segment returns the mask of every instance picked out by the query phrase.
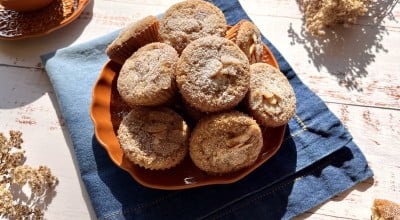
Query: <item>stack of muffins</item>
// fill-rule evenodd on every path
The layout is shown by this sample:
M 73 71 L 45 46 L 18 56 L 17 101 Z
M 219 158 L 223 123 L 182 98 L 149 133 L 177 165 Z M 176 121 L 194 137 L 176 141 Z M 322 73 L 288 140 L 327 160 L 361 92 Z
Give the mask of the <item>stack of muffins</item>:
M 210 3 L 200 0 L 191 0 L 178 3 L 169 8 L 160 20 L 153 16 L 146 17 L 126 27 L 112 43 L 107 47 L 106 52 L 111 60 L 122 65 L 117 81 L 117 90 L 124 101 L 131 107 L 131 111 L 123 118 L 118 130 L 118 139 L 125 156 L 134 163 L 147 169 L 156 170 L 168 169 L 177 165 L 189 154 L 192 161 L 200 169 L 209 174 L 218 175 L 234 172 L 252 165 L 258 158 L 263 145 L 262 127 L 276 127 L 285 125 L 294 114 L 296 105 L 295 94 L 286 77 L 277 69 L 266 63 L 260 31 L 250 21 L 244 20 L 229 29 L 222 11 Z

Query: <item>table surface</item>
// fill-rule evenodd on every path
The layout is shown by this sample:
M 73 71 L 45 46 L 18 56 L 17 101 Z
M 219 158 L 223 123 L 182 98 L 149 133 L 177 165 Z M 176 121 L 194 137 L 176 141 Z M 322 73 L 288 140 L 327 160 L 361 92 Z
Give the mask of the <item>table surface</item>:
M 300 219 L 370 219 L 370 208 L 375 198 L 383 198 L 400 202 L 400 128 L 400 52 L 400 5 L 396 1 L 377 1 L 370 11 L 372 15 L 361 18 L 356 25 L 349 28 L 335 27 L 337 35 L 329 35 L 323 38 L 310 37 L 305 32 L 304 25 L 297 1 L 289 0 L 258 0 L 248 1 L 240 0 L 243 7 L 264 35 L 273 43 L 289 62 L 302 80 L 306 84 L 326 102 L 331 111 L 339 117 L 354 137 L 355 142 L 359 145 L 375 175 L 371 178 L 298 217 Z M 7 134 L 9 130 L 22 130 L 27 159 L 26 164 L 36 167 L 40 165 L 47 165 L 60 180 L 55 196 L 48 205 L 45 215 L 46 219 L 95 219 L 95 215 L 80 177 L 72 145 L 60 112 L 54 92 L 40 60 L 40 55 L 48 52 L 92 39 L 124 26 L 133 21 L 150 14 L 157 15 L 179 0 L 93 0 L 77 20 L 65 27 L 43 37 L 17 41 L 0 41 L 0 132 Z

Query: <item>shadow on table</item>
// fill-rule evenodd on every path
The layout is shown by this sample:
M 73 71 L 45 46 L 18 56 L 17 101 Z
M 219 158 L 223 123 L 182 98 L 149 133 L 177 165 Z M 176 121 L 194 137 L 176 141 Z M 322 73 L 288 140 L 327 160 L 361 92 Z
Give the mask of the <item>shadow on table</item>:
M 55 196 L 57 195 L 56 189 L 48 188 L 50 189 L 46 190 L 41 194 L 28 193 L 29 190 L 25 190 L 25 187 L 21 187 L 20 185 L 16 184 L 11 184 L 10 189 L 11 192 L 13 196 L 13 200 L 17 202 L 18 204 L 25 205 L 33 209 L 37 208 L 45 212 Z M 29 185 L 28 182 L 27 185 Z
M 314 213 L 328 202 L 333 201 L 340 201 L 344 200 L 347 196 L 355 191 L 361 192 L 365 192 L 367 190 L 372 186 L 373 186 L 374 182 L 375 181 L 373 177 L 371 177 L 366 180 L 358 184 L 342 193 L 339 194 L 324 203 L 317 206 L 301 215 L 294 218 L 293 220 L 304 220 L 310 218 Z M 371 204 L 372 206 L 372 202 L 371 200 Z
M 60 111 L 60 106 L 56 97 L 52 89 L 51 91 L 52 95 L 49 95 L 51 102 L 53 106 L 53 109 L 55 109 L 58 119 L 58 123 L 61 129 L 66 143 L 67 143 L 70 155 L 73 160 L 74 168 L 75 172 L 79 178 L 79 188 L 81 192 L 83 200 L 84 200 L 85 204 L 85 208 L 87 209 L 91 219 L 96 219 L 96 215 L 95 214 L 90 200 L 86 189 L 81 177 L 80 168 L 77 158 L 77 154 L 73 144 L 71 140 L 71 137 L 64 120 Z M 48 198 L 44 201 L 46 206 L 40 206 L 42 207 L 46 207 L 51 203 L 52 197 L 53 199 L 56 195 L 57 186 L 56 186 L 54 191 L 50 191 L 49 193 L 51 193 L 51 197 Z M 44 75 L 47 77 L 46 73 L 42 69 Z
M 376 1 L 369 10 L 368 15 L 359 19 L 359 24 L 346 28 L 339 25 L 331 29 L 326 30 L 326 35 L 322 37 L 315 37 L 310 35 L 306 30 L 304 24 L 299 34 L 290 26 L 288 31 L 288 35 L 292 40 L 291 45 L 300 44 L 306 49 L 309 59 L 309 63 L 313 64 L 319 72 L 324 69 L 336 77 L 339 84 L 349 90 L 363 91 L 360 85 L 360 79 L 367 77 L 368 72 L 367 68 L 375 59 L 375 54 L 379 52 L 387 52 L 388 50 L 382 44 L 383 36 L 388 35 L 388 31 L 384 24 L 384 18 L 391 20 L 395 20 L 392 10 L 399 0 L 392 0 L 390 1 Z

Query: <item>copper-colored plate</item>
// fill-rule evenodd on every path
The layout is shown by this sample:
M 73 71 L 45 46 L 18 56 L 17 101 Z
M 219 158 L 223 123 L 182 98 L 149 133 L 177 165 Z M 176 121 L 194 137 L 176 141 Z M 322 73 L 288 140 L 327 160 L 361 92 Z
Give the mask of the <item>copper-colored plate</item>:
M 6 9 L 0 5 L 0 39 L 5 40 L 15 40 L 43 36 L 68 24 L 77 18 L 88 4 L 91 0 L 54 0 L 51 4 L 41 9 L 29 12 L 19 12 Z
M 94 87 L 92 96 L 91 115 L 95 129 L 95 134 L 98 140 L 104 147 L 112 160 L 116 165 L 125 170 L 138 182 L 143 185 L 151 188 L 173 190 L 190 188 L 215 184 L 227 184 L 235 182 L 243 178 L 265 162 L 275 154 L 282 144 L 286 126 L 274 128 L 265 128 L 263 131 L 264 145 L 260 154 L 256 162 L 251 166 L 234 173 L 218 176 L 208 175 L 196 167 L 188 155 L 185 160 L 175 167 L 167 170 L 159 171 L 148 170 L 134 164 L 124 157 L 123 151 L 121 149 L 117 137 L 117 130 L 123 115 L 129 111 L 129 107 L 125 104 L 119 95 L 116 86 L 117 77 L 120 70 L 121 66 L 109 60 L 103 68 L 99 78 Z M 265 52 L 264 61 L 276 67 L 279 67 L 270 50 L 265 46 Z

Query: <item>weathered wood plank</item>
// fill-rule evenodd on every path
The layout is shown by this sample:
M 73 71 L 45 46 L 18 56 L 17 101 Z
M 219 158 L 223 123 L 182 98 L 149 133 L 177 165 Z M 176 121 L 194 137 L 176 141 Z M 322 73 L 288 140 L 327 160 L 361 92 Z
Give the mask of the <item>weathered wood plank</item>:
M 352 134 L 355 141 L 365 155 L 370 166 L 374 173 L 374 177 L 363 182 L 357 185 L 351 189 L 333 198 L 328 202 L 307 212 L 297 219 L 334 219 L 338 218 L 347 219 L 370 219 L 370 209 L 375 198 L 382 198 L 397 201 L 400 196 L 400 168 L 398 160 L 400 153 L 397 146 L 400 146 L 400 132 L 397 128 L 400 123 L 400 112 L 397 110 L 393 110 L 377 108 L 369 108 L 357 106 L 336 104 L 328 104 L 329 108 L 340 118 Z
M 299 4 L 298 5 L 299 0 L 254 0 L 254 4 L 248 4 L 244 1 L 240 1 L 242 5 L 246 10 L 248 14 L 256 16 L 259 15 L 277 17 L 283 17 L 299 19 L 303 19 L 303 13 L 300 9 Z M 369 10 L 369 13 L 358 20 L 357 24 L 376 26 L 377 25 L 381 25 L 394 28 L 400 28 L 400 4 L 398 4 L 398 0 L 391 0 L 387 1 L 374 1 Z
M 123 1 L 119 0 L 109 1 L 104 0 L 102 1 L 93 1 L 89 5 L 75 21 L 65 27 L 40 38 L 35 38 L 16 41 L 0 41 L 0 64 L 15 65 L 30 67 L 35 67 L 41 64 L 39 55 L 46 53 L 75 44 L 81 43 L 103 35 L 120 28 L 124 27 L 129 23 L 149 15 L 157 15 L 165 11 L 170 5 L 180 1 L 176 0 L 154 2 L 150 1 L 145 1 L 141 3 L 134 4 L 129 1 Z
M 389 108 L 400 108 L 400 79 L 392 77 L 391 73 L 400 71 L 400 54 L 396 52 L 400 49 L 400 45 L 391 42 L 400 42 L 400 32 L 389 32 L 380 42 L 376 39 L 369 43 L 365 39 L 357 42 L 351 42 L 356 39 L 356 34 L 350 34 L 347 41 L 343 41 L 341 45 L 326 46 L 322 52 L 314 52 L 319 50 L 317 45 L 312 46 L 313 39 L 302 39 L 299 35 L 297 43 L 292 44 L 292 36 L 284 35 L 292 26 L 293 31 L 300 31 L 300 21 L 291 19 L 260 16 L 255 16 L 254 21 L 266 36 L 281 52 L 306 84 L 327 102 L 348 103 L 370 106 L 377 106 Z M 3 63 L 10 65 L 22 65 L 32 67 L 37 67 L 41 65 L 38 55 L 49 51 L 53 47 L 57 47 L 60 42 L 55 40 L 52 36 L 46 36 L 45 39 L 32 39 L 20 42 L 0 42 L 0 48 L 7 53 L 1 53 Z M 107 5 L 103 5 L 90 22 L 94 22 L 90 29 L 83 33 L 82 39 L 93 38 L 116 29 L 116 26 L 125 25 L 135 19 L 140 19 L 140 15 L 131 20 L 125 16 L 105 16 Z M 106 19 L 112 20 L 109 24 L 103 24 Z M 59 35 L 63 34 L 60 29 Z
M 45 217 L 47 219 L 89 219 L 94 216 L 89 201 L 85 201 L 87 195 L 79 176 L 78 170 L 75 166 L 75 158 L 70 140 L 62 119 L 59 113 L 58 105 L 51 85 L 46 74 L 41 69 L 29 68 L 0 67 L 0 132 L 8 136 L 8 130 L 18 130 L 23 133 L 22 137 L 25 142 L 21 145 L 26 152 L 27 161 L 24 163 L 37 169 L 41 164 L 49 167 L 54 175 L 58 177 L 59 183 L 56 188 L 55 197 L 47 201 L 48 205 Z
M 400 32 L 387 31 L 361 34 L 364 31 L 356 28 L 360 26 L 356 26 L 351 29 L 343 29 L 343 36 L 335 41 L 328 44 L 323 44 L 314 38 L 308 37 L 301 35 L 301 22 L 295 19 L 260 16 L 254 16 L 253 19 L 263 33 L 278 49 L 288 61 L 301 78 L 310 88 L 321 96 L 326 102 L 351 103 L 359 105 L 372 106 L 400 109 L 400 79 L 397 77 L 393 77 L 393 73 L 400 72 L 400 54 L 396 51 L 400 51 L 400 45 L 392 42 L 400 42 Z
M 382 7 L 379 12 L 389 10 L 384 5 L 393 4 L 393 8 L 381 21 L 376 21 L 369 17 L 362 18 L 358 24 L 349 29 L 339 28 L 339 36 L 329 36 L 332 41 L 328 44 L 304 34 L 302 15 L 295 0 L 262 0 L 246 1 L 240 0 L 243 6 L 264 34 L 283 54 L 304 82 L 326 102 L 331 110 L 344 122 L 367 159 L 375 174 L 374 178 L 359 184 L 352 189 L 299 217 L 301 219 L 369 219 L 373 198 L 384 198 L 399 202 L 400 194 L 400 167 L 398 161 L 400 157 L 400 131 L 397 127 L 400 123 L 400 61 L 399 47 L 400 37 L 400 4 L 394 4 L 398 1 L 377 1 Z M 0 130 L 21 129 L 24 133 L 30 163 L 35 165 L 44 163 L 52 168 L 61 180 L 57 190 L 57 194 L 47 211 L 47 219 L 83 219 L 94 218 L 90 205 L 83 200 L 87 197 L 78 177 L 70 142 L 58 112 L 58 106 L 46 75 L 41 71 L 39 55 L 60 48 L 86 41 L 123 27 L 130 22 L 150 14 L 157 14 L 164 11 L 171 5 L 180 0 L 95 0 L 75 22 L 45 37 L 14 42 L 2 41 L 0 43 Z M 48 152 L 57 156 L 50 158 L 46 157 Z M 60 158 L 66 161 L 59 163 Z M 77 189 L 71 191 L 71 186 Z

